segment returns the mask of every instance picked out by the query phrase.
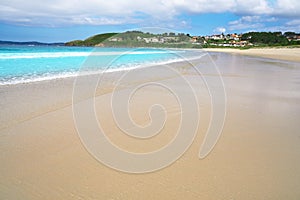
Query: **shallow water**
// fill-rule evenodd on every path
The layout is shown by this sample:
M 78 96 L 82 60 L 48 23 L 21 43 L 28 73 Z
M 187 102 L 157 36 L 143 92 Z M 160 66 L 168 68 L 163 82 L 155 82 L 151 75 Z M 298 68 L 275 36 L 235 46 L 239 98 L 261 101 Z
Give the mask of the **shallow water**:
M 194 51 L 160 49 L 142 48 L 99 48 L 85 47 L 43 46 L 23 46 L 7 45 L 5 46 L 0 46 L 0 84 L 3 85 L 54 79 L 61 78 L 71 77 L 76 75 L 79 70 L 84 70 L 88 72 L 95 72 L 111 70 L 121 70 L 129 68 L 134 68 L 150 64 L 157 64 L 165 62 L 174 62 L 190 56 L 195 56 Z

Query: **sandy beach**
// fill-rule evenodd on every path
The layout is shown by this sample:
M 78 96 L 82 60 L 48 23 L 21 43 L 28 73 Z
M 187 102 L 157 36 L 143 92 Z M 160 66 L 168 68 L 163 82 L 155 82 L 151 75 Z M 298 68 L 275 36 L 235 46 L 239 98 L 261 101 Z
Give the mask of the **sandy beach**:
M 196 108 L 191 103 L 186 116 L 193 116 L 190 110 L 194 110 L 200 116 L 196 135 L 189 149 L 175 162 L 167 167 L 151 173 L 134 174 L 121 172 L 106 166 L 97 160 L 88 152 L 80 139 L 74 119 L 74 107 L 72 103 L 74 88 L 74 78 L 4 86 L 0 86 L 1 101 L 0 132 L 0 199 L 41 199 L 45 200 L 62 199 L 200 199 L 300 199 L 300 134 L 299 130 L 300 106 L 300 60 L 299 49 L 275 49 L 225 50 L 205 49 L 210 52 L 201 59 L 190 61 L 194 66 L 179 63 L 168 66 L 155 66 L 142 69 L 132 70 L 122 82 L 117 82 L 125 73 L 112 73 L 105 76 L 94 91 L 95 97 L 89 95 L 91 77 L 81 83 L 80 88 L 88 88 L 82 92 L 78 101 L 73 101 L 73 104 L 81 104 L 93 99 L 95 112 L 99 123 L 109 140 L 117 146 L 130 152 L 141 153 L 151 152 L 163 147 L 174 138 L 180 125 L 182 113 L 181 105 L 169 88 L 179 95 L 187 95 L 191 88 L 198 101 Z M 122 101 L 128 101 L 127 95 L 134 88 L 139 88 L 130 100 L 128 108 L 133 121 L 143 128 L 153 120 L 160 119 L 160 115 L 149 114 L 149 109 L 154 103 L 164 107 L 165 123 L 160 133 L 147 139 L 137 139 L 124 133 L 116 123 L 111 104 L 115 94 L 115 105 L 122 105 Z M 199 148 L 203 142 L 212 117 L 218 110 L 212 110 L 211 99 L 212 92 L 208 88 L 218 91 L 226 89 L 226 117 L 222 133 L 216 145 L 207 157 L 199 159 Z M 82 120 L 83 128 L 89 129 L 91 119 Z M 215 98 L 215 105 L 223 104 L 222 98 Z M 221 77 L 224 82 L 224 86 L 216 84 Z M 212 70 L 213 65 L 218 67 L 220 74 Z M 259 56 L 273 59 L 261 59 L 253 56 Z M 135 127 L 127 127 L 125 131 L 130 131 Z M 182 81 L 188 81 L 187 86 Z
M 254 56 L 259 57 L 276 59 L 285 60 L 291 61 L 300 62 L 300 48 L 255 48 L 244 50 L 235 49 L 229 48 L 208 48 L 203 50 L 210 52 L 220 52 L 237 54 L 250 56 Z

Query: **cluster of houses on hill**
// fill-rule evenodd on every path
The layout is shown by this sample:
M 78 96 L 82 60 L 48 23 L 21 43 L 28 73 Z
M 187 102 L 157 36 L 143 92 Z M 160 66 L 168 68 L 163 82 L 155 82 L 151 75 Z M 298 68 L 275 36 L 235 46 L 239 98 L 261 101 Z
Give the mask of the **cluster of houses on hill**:
M 300 34 L 293 34 L 295 35 L 290 35 L 286 36 L 289 41 L 300 41 Z
M 193 36 L 181 34 L 177 34 L 170 35 L 166 34 L 160 35 L 153 35 L 150 37 L 136 36 L 135 40 L 139 42 L 152 43 L 161 43 L 159 44 L 168 43 L 190 43 L 196 45 L 218 46 L 223 47 L 239 47 L 252 46 L 253 44 L 246 40 L 242 40 L 242 38 L 243 34 L 225 34 L 221 33 L 223 34 L 217 34 L 205 36 Z M 109 39 L 109 41 L 113 42 L 117 42 L 124 41 L 125 39 L 121 37 L 114 37 Z M 290 35 L 286 37 L 289 40 L 299 40 L 300 42 L 300 35 Z
M 226 40 L 230 41 L 229 45 L 234 46 L 244 46 L 248 44 L 244 41 L 240 41 L 241 35 L 234 34 L 226 35 L 220 34 L 222 35 L 201 36 L 187 36 L 183 37 L 183 35 L 166 36 L 158 35 L 150 37 L 145 37 L 137 36 L 134 40 L 141 42 L 150 43 L 161 43 L 159 44 L 168 43 L 191 43 L 195 45 L 203 45 L 207 44 L 214 45 L 219 45 L 217 46 L 223 45 L 219 43 L 220 44 L 214 43 L 221 40 Z M 110 42 L 120 42 L 125 40 L 127 40 L 121 37 L 114 37 L 109 39 Z M 225 46 L 229 46 L 228 44 L 223 44 Z
M 165 36 L 155 37 L 145 38 L 141 38 L 139 35 L 137 38 L 138 41 L 145 41 L 147 43 L 159 43 L 174 42 L 179 42 L 180 38 L 179 36 Z
M 145 37 L 138 36 L 137 35 L 136 40 L 140 42 L 151 43 L 171 43 L 180 42 L 180 36 L 161 36 Z M 110 38 L 109 41 L 114 42 L 119 42 L 125 40 L 121 37 L 113 37 L 115 38 Z
M 210 43 L 209 44 L 209 45 L 214 46 L 234 47 L 241 47 L 248 46 L 252 46 L 253 44 L 247 41 L 242 40 L 242 34 L 238 34 L 234 33 L 235 34 L 226 34 L 228 35 L 221 34 L 206 36 L 204 36 L 204 44 Z
M 218 34 L 220 35 L 215 35 L 207 36 L 203 37 L 207 40 L 234 40 L 239 41 L 242 36 L 242 34 L 228 34 L 226 35 L 222 34 Z
M 253 45 L 245 41 L 241 41 L 241 38 L 242 34 L 228 34 L 226 35 L 222 34 L 218 35 L 202 36 L 186 36 L 186 34 L 184 40 L 182 35 L 177 34 L 179 35 L 165 36 L 161 35 L 157 35 L 150 37 L 144 37 L 138 36 L 134 39 L 140 42 L 151 43 L 162 43 L 160 44 L 167 43 L 191 43 L 195 45 L 203 45 L 222 46 L 232 46 L 237 47 L 249 45 Z M 124 41 L 124 38 L 120 37 L 114 37 L 109 39 L 109 41 L 114 42 L 119 42 Z M 223 43 L 219 41 L 228 41 L 225 43 Z
M 193 36 L 191 39 L 192 42 L 199 42 L 204 45 L 217 46 L 221 46 L 228 47 L 232 46 L 233 47 L 241 47 L 254 45 L 246 41 L 244 41 L 240 38 L 242 38 L 242 34 L 238 34 L 234 33 L 235 34 L 226 34 L 228 35 L 221 34 L 217 34 L 206 36 Z

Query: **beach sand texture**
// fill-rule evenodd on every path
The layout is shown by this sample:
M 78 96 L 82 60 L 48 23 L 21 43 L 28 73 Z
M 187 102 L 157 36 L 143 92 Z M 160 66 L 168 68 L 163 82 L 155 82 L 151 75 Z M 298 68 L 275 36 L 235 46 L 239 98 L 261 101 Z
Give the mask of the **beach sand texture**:
M 291 61 L 300 62 L 300 48 L 255 48 L 243 50 L 226 48 L 208 48 L 204 50 L 210 52 L 216 52 L 233 53 L 243 55 L 254 56 L 267 58 L 285 60 Z
M 162 66 L 156 66 L 141 70 L 137 70 L 114 92 L 122 97 L 123 93 L 138 85 L 153 82 L 175 87 L 183 94 L 188 91 L 182 83 L 182 77 L 188 80 L 194 89 L 197 97 L 200 119 L 196 137 L 191 146 L 184 155 L 170 166 L 152 173 L 138 174 L 124 173 L 110 168 L 102 164 L 89 154 L 79 139 L 73 119 L 72 100 L 73 79 L 65 79 L 7 86 L 1 86 L 0 155 L 0 199 L 52 199 L 203 199 L 300 199 L 300 124 L 300 63 L 243 56 L 235 54 L 212 53 L 194 62 L 202 74 L 202 78 L 193 68 L 176 63 L 171 66 L 181 74 L 175 75 L 163 70 Z M 134 152 L 147 152 L 156 150 L 173 139 L 180 123 L 181 109 L 173 94 L 156 85 L 142 88 L 131 100 L 130 113 L 137 124 L 146 126 L 150 121 L 148 113 L 149 106 L 159 103 L 165 107 L 166 115 L 166 123 L 161 133 L 147 140 L 138 140 L 123 134 L 114 121 L 110 105 L 110 100 L 115 82 L 122 74 L 110 74 L 102 88 L 96 91 L 95 110 L 102 127 L 111 141 L 121 148 Z M 212 110 L 209 93 L 203 79 L 215 79 L 219 75 L 209 70 L 212 65 L 211 58 L 218 67 L 223 79 L 227 96 L 227 112 L 222 135 L 212 152 L 205 159 L 199 159 L 198 154 L 210 121 Z M 82 95 L 82 102 L 92 97 Z

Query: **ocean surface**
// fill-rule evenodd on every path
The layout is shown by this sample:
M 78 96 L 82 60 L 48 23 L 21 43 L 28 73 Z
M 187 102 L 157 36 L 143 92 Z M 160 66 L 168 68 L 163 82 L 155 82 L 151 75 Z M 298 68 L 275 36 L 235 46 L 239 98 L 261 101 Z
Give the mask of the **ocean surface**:
M 0 85 L 5 85 L 23 83 L 76 76 L 80 70 L 93 73 L 98 72 L 129 69 L 140 67 L 144 67 L 149 65 L 166 63 L 178 61 L 185 59 L 199 56 L 199 51 L 149 48 L 103 48 L 81 47 L 47 46 L 27 46 L 7 45 L 3 46 L 0 46 Z

